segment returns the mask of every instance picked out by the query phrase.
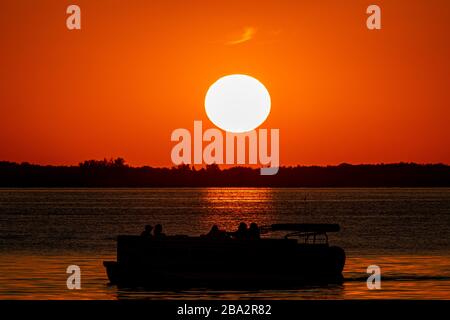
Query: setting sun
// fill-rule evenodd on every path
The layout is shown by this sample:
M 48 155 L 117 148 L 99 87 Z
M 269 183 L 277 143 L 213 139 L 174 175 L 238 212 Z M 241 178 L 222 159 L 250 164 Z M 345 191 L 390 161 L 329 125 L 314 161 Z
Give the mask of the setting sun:
M 270 112 L 271 102 L 269 93 L 262 83 L 254 78 L 247 75 L 236 74 L 223 77 L 216 81 L 209 89 L 205 98 L 205 108 L 209 119 L 218 127 L 228 132 L 239 133 L 250 131 L 255 129 L 265 121 Z

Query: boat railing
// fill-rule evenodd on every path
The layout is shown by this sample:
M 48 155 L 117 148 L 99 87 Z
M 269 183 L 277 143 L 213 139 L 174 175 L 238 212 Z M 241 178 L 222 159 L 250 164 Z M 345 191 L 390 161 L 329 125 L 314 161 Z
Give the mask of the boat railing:
M 295 237 L 303 240 L 304 244 L 328 244 L 328 232 L 337 232 L 340 230 L 340 226 L 337 224 L 271 224 L 273 225 L 261 227 L 261 233 L 265 234 L 273 232 L 289 232 L 283 238 L 288 239 Z
M 328 244 L 328 237 L 327 233 L 321 232 L 293 232 L 285 235 L 285 239 L 289 239 L 295 237 L 301 239 L 302 239 L 305 244 Z

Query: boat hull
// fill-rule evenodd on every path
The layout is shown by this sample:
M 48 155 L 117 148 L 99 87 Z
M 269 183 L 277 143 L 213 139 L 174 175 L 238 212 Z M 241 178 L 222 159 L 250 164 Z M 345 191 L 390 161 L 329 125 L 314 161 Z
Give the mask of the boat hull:
M 334 246 L 322 245 L 299 244 L 295 241 L 282 239 L 274 240 L 238 241 L 234 240 L 214 241 L 198 238 L 163 240 L 149 240 L 136 237 L 123 237 L 118 239 L 118 261 L 105 261 L 104 264 L 110 283 L 125 287 L 144 287 L 148 288 L 175 287 L 198 287 L 243 288 L 289 287 L 303 285 L 338 283 L 343 281 L 342 271 L 345 264 L 345 253 L 343 249 Z

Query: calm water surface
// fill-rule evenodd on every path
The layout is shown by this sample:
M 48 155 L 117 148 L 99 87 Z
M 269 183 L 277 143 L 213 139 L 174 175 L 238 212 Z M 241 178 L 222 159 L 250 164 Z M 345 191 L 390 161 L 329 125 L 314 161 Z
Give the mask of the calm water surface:
M 411 298 L 450 299 L 450 189 L 271 189 L 208 188 L 196 189 L 0 189 L 0 299 L 240 299 L 288 299 Z M 232 291 L 214 291 L 197 288 L 187 291 L 167 291 L 121 290 L 109 284 L 101 261 L 115 259 L 115 234 L 139 234 L 144 224 L 163 223 L 167 234 L 182 234 L 197 235 L 207 232 L 213 223 L 233 231 L 240 221 L 255 222 L 261 225 L 283 222 L 340 223 L 341 233 L 330 235 L 330 242 L 343 247 L 348 256 L 344 273 L 346 280 L 343 285 L 299 288 L 294 290 Z M 66 267 L 72 264 L 80 265 L 82 272 L 82 289 L 71 291 L 66 288 Z M 366 284 L 366 267 L 375 264 L 382 270 L 382 290 L 368 290 Z

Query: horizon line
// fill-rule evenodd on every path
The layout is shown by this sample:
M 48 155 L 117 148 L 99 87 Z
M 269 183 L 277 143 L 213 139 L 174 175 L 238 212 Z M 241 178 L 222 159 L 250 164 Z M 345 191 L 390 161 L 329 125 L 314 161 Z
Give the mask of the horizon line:
M 168 166 L 156 166 L 148 164 L 136 165 L 127 164 L 125 159 L 120 157 L 115 158 L 89 159 L 81 161 L 77 163 L 67 164 L 55 164 L 47 163 L 47 164 L 24 161 L 18 162 L 19 161 L 0 160 L 0 164 L 7 163 L 21 165 L 60 167 L 78 167 L 84 163 L 91 161 L 100 163 L 103 162 L 112 164 L 116 160 L 123 160 L 122 165 L 131 168 L 146 168 L 144 167 L 163 169 L 170 169 L 185 166 L 189 166 L 189 168 L 193 168 L 200 169 L 208 167 L 206 166 L 217 165 L 220 169 L 241 168 L 257 169 L 267 167 L 259 164 L 214 164 L 184 164 Z M 349 166 L 366 166 L 389 165 L 397 165 L 402 164 L 426 166 L 429 165 L 439 165 L 450 166 L 450 163 L 440 162 L 425 162 L 403 161 L 399 161 L 395 162 L 371 162 L 363 163 L 365 162 L 357 163 L 343 162 L 336 164 L 284 164 L 279 166 L 279 168 L 300 167 L 335 167 L 348 165 Z

